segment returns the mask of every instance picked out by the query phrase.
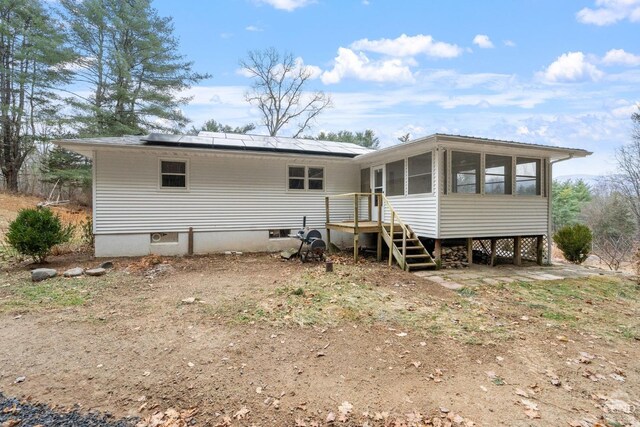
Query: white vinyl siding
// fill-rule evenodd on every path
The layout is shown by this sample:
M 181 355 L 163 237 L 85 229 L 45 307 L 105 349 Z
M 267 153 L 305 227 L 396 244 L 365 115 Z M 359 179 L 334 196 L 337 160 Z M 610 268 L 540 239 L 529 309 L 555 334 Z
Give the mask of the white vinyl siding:
M 398 196 L 389 198 L 390 203 L 403 222 L 407 224 L 420 236 L 433 238 L 437 236 L 437 196 L 430 194 L 421 194 L 406 197 Z M 384 216 L 385 221 L 389 220 L 389 213 L 385 211 Z
M 230 157 L 206 155 L 185 157 L 177 156 L 171 160 L 188 160 L 189 191 L 168 193 L 159 187 L 158 163 L 163 154 L 139 153 L 123 151 L 97 151 L 94 165 L 96 173 L 95 185 L 94 224 L 97 234 L 186 231 L 191 226 L 197 231 L 269 230 L 274 229 L 296 229 L 302 226 L 302 217 L 307 215 L 307 225 L 313 228 L 324 228 L 325 218 L 324 194 L 339 194 L 357 191 L 360 186 L 360 169 L 348 160 L 319 160 L 304 158 L 298 159 L 295 164 L 306 165 L 310 168 L 323 167 L 323 191 L 288 191 L 287 165 L 292 164 L 291 159 L 271 157 L 267 159 L 258 157 Z M 332 219 L 348 219 L 354 210 L 337 205 L 331 209 Z
M 538 197 L 494 196 L 489 195 L 469 197 L 454 195 L 447 195 L 440 198 L 440 238 L 485 237 L 491 237 L 525 235 L 541 235 L 547 233 L 548 220 L 547 209 L 547 198 Z

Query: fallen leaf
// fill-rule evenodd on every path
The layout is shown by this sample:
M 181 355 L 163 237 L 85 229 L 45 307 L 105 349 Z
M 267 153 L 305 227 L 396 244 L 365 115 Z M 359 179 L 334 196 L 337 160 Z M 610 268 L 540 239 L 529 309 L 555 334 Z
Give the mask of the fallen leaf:
M 538 411 L 538 405 L 534 402 L 531 401 L 527 399 L 521 399 L 521 403 L 528 409 L 536 411 Z
M 343 401 L 341 405 L 338 408 L 340 412 L 340 413 L 345 414 L 345 415 L 350 413 L 352 411 L 353 407 L 354 406 L 347 401 Z
M 246 406 L 243 406 L 242 408 L 235 413 L 233 417 L 237 419 L 244 419 L 246 416 L 250 411 Z
M 528 394 L 523 390 L 519 388 L 518 387 L 515 391 L 515 394 L 524 397 L 528 397 Z

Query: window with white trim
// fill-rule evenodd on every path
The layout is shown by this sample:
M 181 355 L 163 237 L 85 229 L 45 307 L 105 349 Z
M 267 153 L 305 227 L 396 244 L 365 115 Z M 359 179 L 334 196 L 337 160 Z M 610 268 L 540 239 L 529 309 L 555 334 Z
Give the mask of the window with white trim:
M 408 194 L 432 193 L 432 152 L 426 153 L 411 157 L 408 158 Z
M 485 194 L 503 194 L 508 195 L 512 194 L 512 157 L 486 154 L 485 159 L 485 171 L 484 190 Z
M 451 193 L 480 194 L 480 176 L 481 153 L 474 153 L 451 151 L 451 173 L 452 177 L 451 182 Z
M 516 183 L 516 195 L 541 195 L 541 163 L 540 159 L 517 157 L 516 160 L 516 171 L 515 175 Z
M 288 166 L 288 190 L 303 190 L 320 191 L 324 190 L 324 167 L 312 166 Z
M 180 188 L 185 189 L 187 188 L 187 161 L 170 161 L 160 160 L 160 184 L 161 188 L 176 189 Z

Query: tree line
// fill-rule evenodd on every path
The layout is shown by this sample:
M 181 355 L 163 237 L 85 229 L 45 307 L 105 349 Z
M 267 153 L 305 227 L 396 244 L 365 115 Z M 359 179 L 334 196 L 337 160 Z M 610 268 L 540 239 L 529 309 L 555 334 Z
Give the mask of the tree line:
M 618 148 L 615 153 L 616 164 L 617 168 L 615 172 L 599 179 L 594 185 L 588 185 L 582 180 L 561 182 L 557 180 L 553 182 L 552 195 L 552 221 L 554 233 L 566 227 L 582 224 L 590 230 L 592 238 L 589 250 L 611 269 L 618 270 L 623 262 L 631 260 L 632 254 L 640 241 L 640 111 L 632 114 L 633 129 L 630 142 Z

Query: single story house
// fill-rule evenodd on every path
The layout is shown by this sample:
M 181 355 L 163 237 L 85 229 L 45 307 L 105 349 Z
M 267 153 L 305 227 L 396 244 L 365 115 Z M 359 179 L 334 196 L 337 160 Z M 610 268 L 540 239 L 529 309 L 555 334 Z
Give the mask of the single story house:
M 93 160 L 93 222 L 96 257 L 133 256 L 151 254 L 174 255 L 228 251 L 274 251 L 293 246 L 289 234 L 300 228 L 305 215 L 308 227 L 320 229 L 336 245 L 358 245 L 358 235 L 373 229 L 343 227 L 338 224 L 356 220 L 389 224 L 391 211 L 395 221 L 407 225 L 405 239 L 414 237 L 433 246 L 438 258 L 441 246 L 453 241 L 467 241 L 470 255 L 476 246 L 493 254 L 500 251 L 496 241 L 513 239 L 512 251 L 521 254 L 522 239 L 535 239 L 539 262 L 544 240 L 550 241 L 552 166 L 557 162 L 592 154 L 585 150 L 461 136 L 437 134 L 377 150 L 372 150 L 348 143 L 240 134 L 202 132 L 197 136 L 156 134 L 144 136 L 58 140 L 57 145 L 88 157 Z M 347 193 L 361 196 L 341 198 L 334 197 Z

